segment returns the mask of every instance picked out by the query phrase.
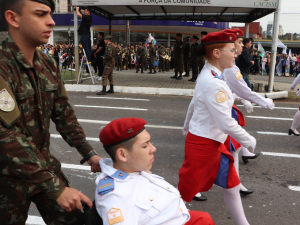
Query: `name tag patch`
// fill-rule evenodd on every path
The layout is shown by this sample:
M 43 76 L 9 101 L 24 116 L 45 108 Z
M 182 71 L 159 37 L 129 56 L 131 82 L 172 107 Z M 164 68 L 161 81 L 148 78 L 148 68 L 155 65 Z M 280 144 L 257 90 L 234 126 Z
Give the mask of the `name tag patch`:
M 238 70 L 235 74 L 236 79 L 239 80 L 243 77 L 241 73 L 240 73 Z
M 225 93 L 226 92 L 220 91 L 216 94 L 216 96 L 217 102 L 220 103 L 226 101 L 227 101 L 227 97 Z
M 111 225 L 124 221 L 124 218 L 123 218 L 121 210 L 116 208 L 112 208 L 108 211 L 107 216 L 108 220 L 110 225 Z

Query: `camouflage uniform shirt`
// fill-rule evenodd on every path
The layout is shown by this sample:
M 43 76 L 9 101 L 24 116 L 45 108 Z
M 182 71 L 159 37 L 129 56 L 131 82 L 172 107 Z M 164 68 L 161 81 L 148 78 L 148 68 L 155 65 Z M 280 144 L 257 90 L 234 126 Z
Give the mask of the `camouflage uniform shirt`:
M 86 140 L 86 136 L 82 128 L 78 122 L 74 111 L 68 101 L 68 97 L 57 65 L 54 59 L 46 55 L 39 50 L 35 51 L 33 66 L 28 62 L 18 47 L 8 34 L 6 38 L 0 45 L 0 90 L 2 94 L 0 99 L 4 97 L 10 104 L 10 109 L 1 106 L 6 101 L 0 102 L 0 142 L 1 149 L 0 154 L 0 198 L 2 203 L 20 201 L 25 197 L 30 197 L 40 192 L 44 192 L 53 199 L 57 199 L 64 189 L 68 182 L 66 178 L 61 171 L 61 163 L 49 152 L 50 140 L 50 135 L 49 131 L 50 123 L 50 118 L 56 125 L 56 129 L 68 143 L 71 147 L 76 147 L 81 155 L 84 156 L 93 149 Z M 3 95 L 3 91 L 10 94 Z

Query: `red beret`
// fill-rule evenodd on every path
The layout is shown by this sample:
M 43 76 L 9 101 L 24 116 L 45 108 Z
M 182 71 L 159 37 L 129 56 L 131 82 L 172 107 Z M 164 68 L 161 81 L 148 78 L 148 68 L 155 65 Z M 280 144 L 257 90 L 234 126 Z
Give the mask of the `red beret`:
M 147 122 L 143 119 L 139 118 L 127 117 L 129 118 L 122 118 L 111 121 L 108 125 L 105 126 L 100 133 L 99 137 L 104 147 L 110 147 L 119 144 L 128 140 L 134 137 L 140 133 L 145 129 L 144 126 Z
M 231 33 L 222 32 L 222 31 L 220 32 L 214 32 L 210 33 L 201 39 L 201 43 L 206 44 L 224 43 L 234 43 L 237 38 L 235 34 Z
M 235 34 L 237 37 L 238 38 L 242 38 L 244 34 L 244 32 L 238 29 L 226 29 L 221 32 L 231 33 Z

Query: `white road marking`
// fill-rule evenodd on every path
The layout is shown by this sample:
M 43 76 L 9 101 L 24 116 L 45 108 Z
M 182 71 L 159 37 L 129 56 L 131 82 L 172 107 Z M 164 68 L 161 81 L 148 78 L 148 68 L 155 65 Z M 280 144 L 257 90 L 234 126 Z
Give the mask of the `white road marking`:
M 148 99 L 142 99 L 128 98 L 121 98 L 107 97 L 98 97 L 92 96 L 88 96 L 85 98 L 89 98 L 102 99 L 106 99 L 121 100 L 127 100 L 142 101 L 151 101 Z
M 105 125 L 111 122 L 112 121 L 107 121 L 95 120 L 79 119 L 78 120 L 79 122 L 86 123 L 100 124 L 104 124 Z M 147 125 L 146 123 L 145 127 L 152 128 L 156 128 L 171 129 L 177 129 L 182 130 L 183 128 L 184 127 L 173 126 L 169 126 L 153 125 Z
M 289 189 L 293 191 L 300 191 L 300 187 L 298 186 L 288 186 Z
M 81 165 L 71 164 L 61 163 L 62 167 L 62 168 L 71 169 L 83 170 L 87 171 L 91 171 L 91 167 L 89 166 L 85 166 Z
M 294 158 L 300 158 L 300 155 L 298 154 L 293 154 L 283 153 L 267 152 L 260 152 L 264 155 L 273 156 L 285 157 Z
M 100 106 L 84 105 L 75 105 L 75 107 L 81 107 L 92 108 L 96 108 L 111 109 L 115 109 L 130 110 L 144 111 L 148 111 L 148 109 L 134 108 L 118 107 L 101 106 Z
M 96 138 L 86 137 L 86 140 L 91 141 L 99 141 L 99 138 Z M 63 137 L 59 134 L 51 134 L 51 137 L 54 138 L 61 138 Z
M 254 116 L 247 116 L 248 118 L 261 119 L 277 120 L 290 121 L 294 120 L 292 119 L 294 118 L 283 118 L 269 117 Z
M 26 220 L 26 225 L 46 225 L 42 218 L 43 217 L 34 216 L 30 216 L 29 214 L 27 221 Z
M 298 108 L 293 108 L 279 107 L 274 107 L 274 109 L 280 109 L 293 110 L 299 110 L 299 106 Z M 263 108 L 260 106 L 254 106 L 252 107 L 259 108 Z M 237 105 L 237 106 L 241 107 L 245 107 L 242 105 Z
M 288 136 L 288 133 L 274 132 L 266 132 L 258 131 L 256 132 L 260 134 L 271 135 L 275 135 L 284 136 Z

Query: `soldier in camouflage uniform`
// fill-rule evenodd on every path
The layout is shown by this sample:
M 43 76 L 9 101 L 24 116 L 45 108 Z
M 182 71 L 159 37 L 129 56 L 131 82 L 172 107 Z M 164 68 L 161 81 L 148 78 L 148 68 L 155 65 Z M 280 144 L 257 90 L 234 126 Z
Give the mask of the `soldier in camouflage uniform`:
M 164 44 L 162 43 L 161 42 L 160 47 L 158 50 L 159 60 L 159 72 L 163 71 L 162 72 L 164 73 L 165 69 L 165 63 L 166 49 L 164 48 Z
M 174 48 L 173 55 L 174 53 L 174 61 L 175 75 L 170 78 L 182 79 L 183 65 L 183 43 L 181 39 L 182 39 L 182 34 L 178 33 L 176 35 L 176 42 Z M 179 72 L 179 77 L 178 75 Z
M 31 202 L 34 202 L 44 220 L 48 224 L 74 224 L 82 206 L 81 201 L 85 202 L 91 207 L 92 203 L 85 195 L 69 186 L 69 182 L 61 170 L 61 164 L 50 152 L 50 118 L 55 124 L 57 130 L 70 146 L 75 147 L 84 158 L 83 162 L 87 161 L 92 167 L 92 172 L 100 171 L 99 163 L 100 157 L 96 155 L 92 147 L 86 140 L 86 134 L 78 122 L 75 113 L 68 101 L 68 96 L 61 77 L 59 67 L 54 59 L 48 56 L 35 47 L 47 43 L 50 35 L 44 31 L 50 31 L 55 24 L 51 16 L 55 6 L 53 0 L 34 0 L 23 2 L 0 0 L 0 10 L 1 16 L 6 15 L 3 19 L 8 28 L 9 32 L 5 40 L 0 43 L 0 142 L 1 149 L 0 154 L 0 225 L 15 224 L 25 224 Z
M 106 46 L 105 51 L 105 55 L 103 56 L 104 66 L 105 64 L 104 69 L 102 83 L 103 88 L 102 91 L 97 93 L 97 95 L 106 95 L 106 93 L 115 93 L 113 88 L 114 84 L 113 75 L 113 70 L 115 66 L 116 47 L 115 46 L 112 42 L 111 44 L 111 38 L 113 38 L 109 35 L 105 35 L 104 39 Z M 110 83 L 110 90 L 109 90 L 106 92 L 107 81 L 107 77 Z
M 193 44 L 191 46 L 191 60 L 192 74 L 192 78 L 187 81 L 195 82 L 197 78 L 199 73 L 198 68 L 199 57 L 197 51 L 198 46 L 199 46 L 197 42 L 198 38 L 198 37 L 194 35 L 192 39 Z
M 138 73 L 140 66 L 141 68 L 141 73 L 145 73 L 143 71 L 144 60 L 146 59 L 146 51 L 145 46 L 142 46 L 141 42 L 137 50 L 137 64 L 136 73 Z
M 148 74 L 152 74 L 152 72 L 153 70 L 155 75 L 156 72 L 154 65 L 154 61 L 156 56 L 156 51 L 154 47 L 153 46 L 152 42 L 150 42 L 149 45 L 149 66 L 150 72 L 148 72 Z
M 123 51 L 121 46 L 119 44 L 116 49 L 116 61 L 117 71 L 120 71 L 118 70 L 122 71 L 122 55 Z
M 191 66 L 190 67 L 191 55 L 191 46 L 190 37 L 186 37 L 186 42 L 184 44 L 184 67 L 186 74 L 182 76 L 186 77 L 189 77 L 190 68 Z

